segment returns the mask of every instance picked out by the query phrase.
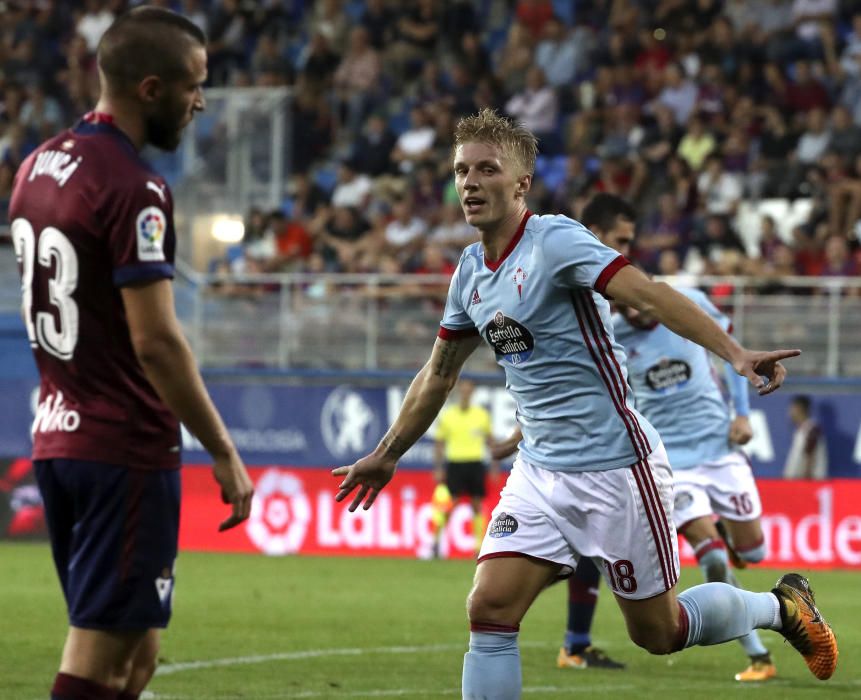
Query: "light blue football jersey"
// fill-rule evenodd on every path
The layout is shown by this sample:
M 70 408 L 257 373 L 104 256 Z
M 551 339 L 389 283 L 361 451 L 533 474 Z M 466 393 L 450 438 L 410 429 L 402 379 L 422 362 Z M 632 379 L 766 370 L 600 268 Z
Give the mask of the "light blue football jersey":
M 725 391 L 706 349 L 676 334 L 660 323 L 648 330 L 635 328 L 620 314 L 614 314 L 613 321 L 616 339 L 625 347 L 630 382 L 636 397 L 636 405 L 658 431 L 666 449 L 673 469 L 691 468 L 724 457 L 734 449 L 728 438 L 731 414 Z M 730 331 L 730 320 L 715 307 L 703 292 L 693 289 L 678 289 L 706 312 L 725 330 Z M 746 379 L 742 378 L 740 388 L 734 372 L 726 379 L 734 385 L 733 393 L 744 392 L 737 405 L 747 400 Z
M 626 374 L 624 352 L 613 336 L 609 304 L 602 295 L 607 283 L 628 260 L 603 244 L 585 226 L 564 216 L 538 216 L 527 213 L 509 247 L 497 262 L 486 261 L 480 241 L 465 248 L 452 279 L 439 335 L 444 338 L 477 332 L 495 350 L 497 362 L 505 369 L 506 386 L 515 400 L 523 438 L 519 446 L 523 458 L 537 467 L 568 472 L 612 469 L 629 466 L 646 457 L 660 443 L 656 430 L 636 411 Z

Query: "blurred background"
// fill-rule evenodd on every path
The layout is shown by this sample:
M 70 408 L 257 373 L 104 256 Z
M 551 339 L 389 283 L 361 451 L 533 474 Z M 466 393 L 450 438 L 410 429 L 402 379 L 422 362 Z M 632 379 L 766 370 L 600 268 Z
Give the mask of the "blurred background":
M 861 564 L 861 524 L 852 479 L 861 476 L 861 4 L 851 0 L 186 0 L 153 3 L 185 13 L 210 36 L 207 110 L 193 121 L 177 153 L 145 153 L 174 189 L 179 239 L 176 284 L 179 312 L 209 386 L 259 484 L 255 515 L 246 531 L 220 537 L 184 522 L 183 546 L 247 551 L 426 554 L 433 440 L 425 438 L 404 459 L 405 472 L 365 534 L 361 513 L 350 517 L 331 501 L 330 476 L 318 468 L 347 463 L 371 450 L 394 416 L 409 380 L 426 359 L 436 335 L 448 281 L 463 247 L 477 238 L 460 211 L 451 171 L 452 131 L 457 118 L 488 106 L 520 120 L 540 137 L 540 152 L 528 204 L 532 212 L 578 215 L 590 195 L 615 193 L 635 203 L 639 214 L 633 259 L 647 271 L 703 290 L 733 318 L 735 333 L 749 347 L 800 347 L 785 390 L 764 400 L 753 397 L 755 439 L 748 447 L 773 529 L 772 560 L 851 567 Z M 8 232 L 8 201 L 16 168 L 36 145 L 92 108 L 99 93 L 94 50 L 115 15 L 138 3 L 113 0 L 6 2 L 0 3 L 0 451 L 0 529 L 17 538 L 40 532 L 38 495 L 29 476 L 29 427 L 37 379 L 19 314 L 20 284 Z M 514 425 L 514 410 L 490 349 L 480 348 L 466 368 L 479 385 L 474 399 L 491 410 L 495 436 L 504 438 Z M 809 474 L 824 480 L 813 492 L 781 481 L 794 437 L 801 428 L 817 438 L 798 449 L 825 464 Z M 185 496 L 198 513 L 220 509 L 208 472 L 189 469 Z M 453 555 L 469 556 L 472 536 L 465 514 L 447 544 Z M 186 459 L 190 466 L 207 461 L 193 437 L 185 435 Z

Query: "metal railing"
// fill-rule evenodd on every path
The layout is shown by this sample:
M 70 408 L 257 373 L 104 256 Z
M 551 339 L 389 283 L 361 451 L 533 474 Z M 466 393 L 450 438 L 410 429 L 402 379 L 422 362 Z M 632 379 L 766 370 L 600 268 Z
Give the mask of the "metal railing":
M 442 314 L 449 278 L 429 275 L 302 274 L 227 276 L 202 275 L 181 264 L 177 283 L 180 313 L 198 358 L 205 367 L 255 367 L 288 369 L 415 370 L 427 360 Z M 740 277 L 700 277 L 695 280 L 678 278 L 669 282 L 702 288 L 710 292 L 713 300 L 733 318 L 735 336 L 747 347 L 763 349 L 801 347 L 803 355 L 791 361 L 793 374 L 812 376 L 861 376 L 861 279 L 790 277 L 777 281 Z M 497 371 L 492 351 L 483 347 L 472 356 L 466 369 L 475 372 Z

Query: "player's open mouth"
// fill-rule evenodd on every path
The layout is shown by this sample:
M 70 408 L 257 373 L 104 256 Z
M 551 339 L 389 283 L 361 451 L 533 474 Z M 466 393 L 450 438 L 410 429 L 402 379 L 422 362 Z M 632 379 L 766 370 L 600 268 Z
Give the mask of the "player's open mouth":
M 472 213 L 478 210 L 485 202 L 481 199 L 473 197 L 469 197 L 464 200 L 464 206 L 466 213 Z

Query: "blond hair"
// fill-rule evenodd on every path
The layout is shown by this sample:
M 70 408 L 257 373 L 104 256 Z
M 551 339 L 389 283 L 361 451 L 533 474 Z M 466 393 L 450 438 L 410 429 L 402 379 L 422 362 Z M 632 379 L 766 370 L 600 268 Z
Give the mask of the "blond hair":
M 519 122 L 498 115 L 494 109 L 484 108 L 477 114 L 461 118 L 457 123 L 454 134 L 454 148 L 469 142 L 474 142 L 492 145 L 500 148 L 506 156 L 515 162 L 525 173 L 533 176 L 537 152 L 537 138 Z

